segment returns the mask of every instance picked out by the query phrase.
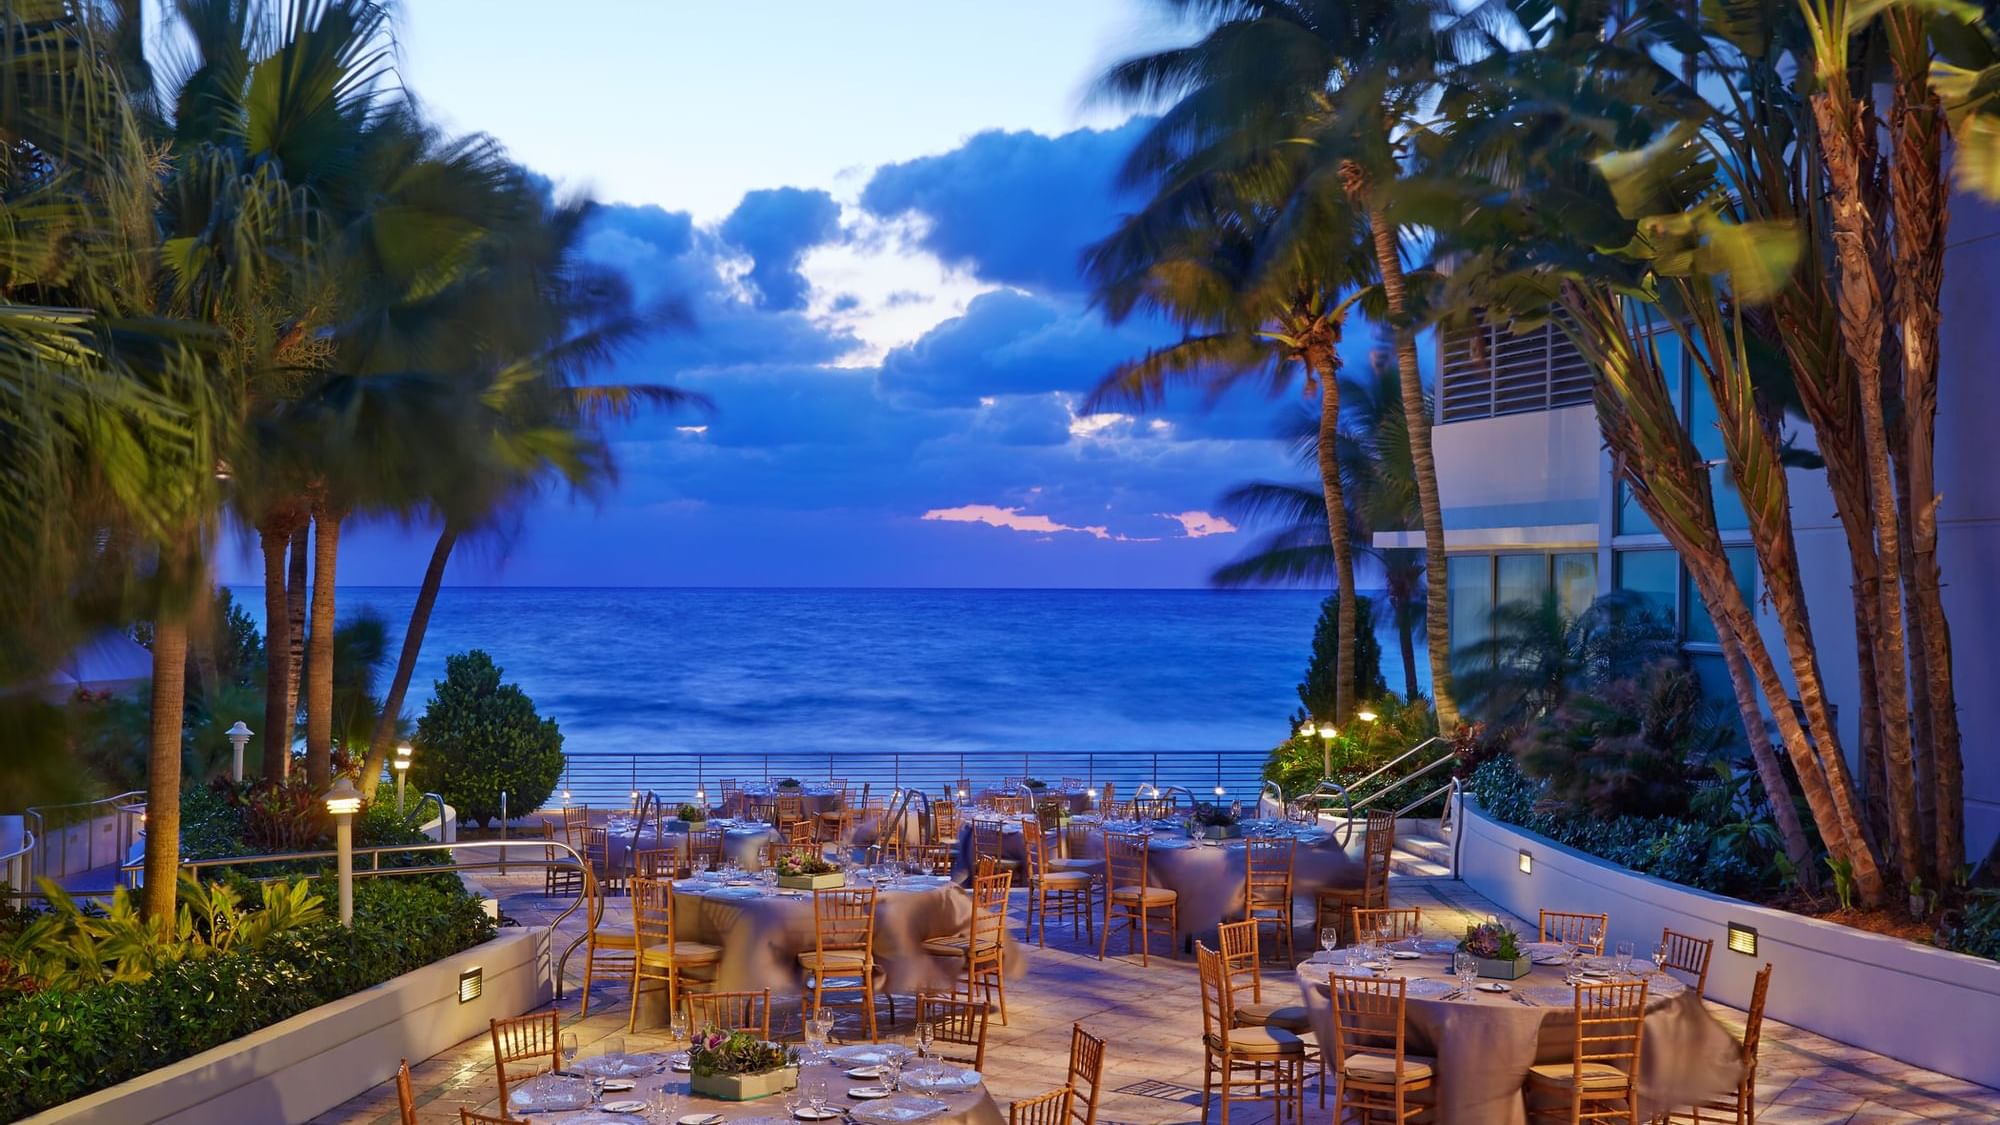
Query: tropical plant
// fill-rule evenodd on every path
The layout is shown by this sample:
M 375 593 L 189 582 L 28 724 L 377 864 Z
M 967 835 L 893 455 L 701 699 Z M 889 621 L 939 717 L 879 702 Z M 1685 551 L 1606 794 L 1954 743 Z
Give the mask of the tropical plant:
M 1676 659 L 1680 647 L 1673 623 L 1628 591 L 1602 595 L 1575 617 L 1563 614 L 1556 594 L 1551 590 L 1536 600 L 1503 604 L 1493 610 L 1489 634 L 1454 651 L 1455 676 L 1466 711 L 1487 722 L 1515 726 L 1558 709 L 1573 692 L 1628 680 L 1662 659 Z
M 1640 669 L 1635 675 L 1569 694 L 1526 729 L 1514 752 L 1524 774 L 1547 781 L 1546 798 L 1556 810 L 1573 815 L 1609 817 L 1631 814 L 1679 815 L 1688 809 L 1695 779 L 1729 737 L 1714 717 L 1697 679 L 1671 656 Z
M 506 791 L 512 808 L 525 811 L 538 807 L 552 794 L 563 769 L 562 737 L 555 720 L 539 718 L 532 702 L 517 684 L 502 683 L 502 670 L 481 650 L 447 656 L 445 679 L 435 682 L 433 696 L 416 728 L 411 782 L 423 790 L 439 792 L 466 820 L 482 824 L 501 813 L 501 793 Z
M 52 880 L 40 881 L 49 907 L 14 934 L 0 951 L 17 969 L 35 977 L 44 987 L 72 989 L 100 983 L 142 981 L 166 964 L 261 948 L 277 936 L 315 924 L 323 917 L 323 901 L 305 882 L 262 884 L 260 908 L 246 911 L 238 892 L 225 884 L 204 885 L 183 873 L 179 893 L 180 906 L 178 920 L 141 916 L 123 887 L 115 888 L 108 910 L 88 913 Z
M 751 1032 L 710 1028 L 698 1035 L 690 1046 L 689 1063 L 692 1073 L 699 1076 L 759 1074 L 799 1064 L 800 1056 L 796 1049 L 767 1041 Z

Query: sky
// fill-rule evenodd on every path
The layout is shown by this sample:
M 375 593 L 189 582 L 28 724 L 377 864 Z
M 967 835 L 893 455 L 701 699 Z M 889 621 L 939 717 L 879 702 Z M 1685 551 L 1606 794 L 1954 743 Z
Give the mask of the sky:
M 714 413 L 653 415 L 615 430 L 618 488 L 593 502 L 550 494 L 513 527 L 460 546 L 446 580 L 462 584 L 568 585 L 1173 587 L 1206 585 L 1208 573 L 1253 544 L 1260 533 L 1220 509 L 1220 494 L 1243 480 L 1302 478 L 1277 433 L 1299 400 L 1236 392 L 1213 404 L 1185 395 L 1143 415 L 1079 413 L 1081 399 L 1113 365 L 1179 335 L 1160 322 L 1108 323 L 1091 305 L 1077 255 L 1140 201 L 1115 183 L 1116 170 L 1145 119 L 1089 96 L 1093 81 L 1112 61 L 1188 37 L 1142 0 L 1012 0 L 1008 3 L 576 0 L 551 20 L 546 5 L 504 0 L 420 0 L 399 9 L 398 78 L 447 130 L 486 133 L 560 188 L 600 200 L 586 252 L 628 273 L 642 300 L 676 300 L 694 312 L 693 328 L 650 337 L 600 380 L 668 383 L 708 394 Z M 342 584 L 414 585 L 431 546 L 426 529 L 357 524 L 343 531 Z M 223 554 L 224 580 L 255 581 L 259 569 L 246 542 Z M 1349 340 L 1356 363 L 1369 342 Z

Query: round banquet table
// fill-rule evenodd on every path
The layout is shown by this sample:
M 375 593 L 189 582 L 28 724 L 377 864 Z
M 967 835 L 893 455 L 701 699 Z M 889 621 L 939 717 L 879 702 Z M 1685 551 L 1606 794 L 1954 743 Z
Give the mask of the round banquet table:
M 853 1111 L 864 1106 L 883 1108 L 905 1099 L 931 1099 L 944 1107 L 933 1115 L 915 1119 L 916 1125 L 1004 1125 L 1006 1118 L 984 1083 L 972 1090 L 945 1092 L 906 1090 L 888 1099 L 867 1102 L 846 1096 L 847 1089 L 870 1084 L 844 1076 L 845 1063 L 802 1063 L 799 1074 L 799 1089 L 803 1092 L 822 1090 L 830 1109 Z M 644 1101 L 654 1092 L 663 1088 L 680 1096 L 680 1115 L 708 1114 L 718 1115 L 728 1125 L 797 1125 L 787 1119 L 783 1093 L 740 1103 L 692 1095 L 689 1076 L 666 1067 L 664 1055 L 636 1056 L 632 1059 L 659 1058 L 657 1071 L 633 1075 L 634 1090 L 604 1093 L 601 1104 L 623 1100 Z M 644 1111 L 615 1115 L 596 1108 L 562 1111 L 529 1109 L 534 1095 L 534 1085 L 542 1075 L 517 1085 L 509 1100 L 514 1102 L 509 1118 L 532 1112 L 532 1120 L 547 1125 L 645 1125 L 652 1120 Z M 498 1115 L 502 1108 L 496 1099 L 481 1111 Z M 578 1059 L 578 1070 L 587 1070 L 593 1058 Z
M 1442 1125 L 1519 1125 L 1526 1121 L 1525 1087 L 1530 1066 L 1571 1061 L 1575 1033 L 1574 990 L 1564 982 L 1565 967 L 1539 964 L 1501 995 L 1474 991 L 1455 1001 L 1443 998 L 1457 987 L 1451 971 L 1451 940 L 1424 940 L 1422 959 L 1393 961 L 1390 973 L 1407 977 L 1406 1052 L 1436 1059 L 1436 1080 L 1429 1094 L 1417 1095 L 1436 1107 L 1427 1119 Z M 1740 1073 L 1736 1041 L 1682 982 L 1666 974 L 1651 974 L 1642 1041 L 1640 1079 L 1641 1120 L 1734 1090 Z M 1318 1043 L 1334 1043 L 1330 974 L 1348 971 L 1337 954 L 1318 953 L 1297 967 L 1298 980 Z M 1634 961 L 1635 971 L 1650 972 L 1651 962 Z
M 724 952 L 714 971 L 713 987 L 724 992 L 770 988 L 774 996 L 802 995 L 805 979 L 796 955 L 815 949 L 814 907 L 811 893 L 721 884 L 692 879 L 675 883 L 676 938 L 720 947 Z M 902 877 L 884 886 L 877 898 L 874 944 L 875 958 L 889 992 L 910 995 L 923 991 L 948 992 L 961 977 L 963 961 L 924 952 L 923 941 L 963 932 L 972 914 L 970 897 L 943 877 Z M 1007 977 L 1016 978 L 1026 971 L 1025 956 L 1009 935 L 1003 952 Z
M 671 850 L 685 859 L 688 847 L 688 834 L 682 822 L 669 820 L 664 834 L 658 834 L 651 824 L 636 833 L 629 826 L 621 831 L 614 828 L 607 831 L 608 863 L 612 871 L 633 871 L 633 850 Z M 775 830 L 769 825 L 754 821 L 717 819 L 708 822 L 724 829 L 724 856 L 736 861 L 748 871 L 760 868 L 763 845 L 775 838 Z
M 1028 797 L 1032 808 L 1048 801 L 1061 801 L 1067 812 L 1073 815 L 1088 813 L 1093 809 L 1093 801 L 1086 788 L 1065 789 L 1051 786 L 1040 791 L 991 788 L 980 790 L 976 795 L 978 805 L 989 806 L 994 797 Z
M 1213 941 L 1219 923 L 1243 918 L 1247 852 L 1243 838 L 1197 843 L 1179 829 L 1155 828 L 1148 842 L 1148 884 L 1177 891 L 1178 943 L 1184 951 L 1196 937 Z M 1358 834 L 1336 834 L 1317 829 L 1302 831 L 1282 822 L 1248 825 L 1248 834 L 1294 834 L 1297 840 L 1293 877 L 1295 927 L 1310 932 L 1315 915 L 1317 893 L 1322 890 L 1359 888 L 1363 878 L 1363 843 Z M 1086 858 L 1101 859 L 1105 853 L 1102 832 L 1091 833 Z M 1313 947 L 1310 937 L 1296 943 L 1300 951 Z

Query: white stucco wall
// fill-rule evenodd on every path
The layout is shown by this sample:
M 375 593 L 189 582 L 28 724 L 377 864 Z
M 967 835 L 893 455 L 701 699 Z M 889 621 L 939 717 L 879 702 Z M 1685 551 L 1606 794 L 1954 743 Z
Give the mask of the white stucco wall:
M 1434 428 L 1434 449 L 1448 538 L 1464 538 L 1453 533 L 1546 527 L 1595 523 L 1599 514 L 1600 439 L 1593 409 L 1587 406 L 1452 423 Z

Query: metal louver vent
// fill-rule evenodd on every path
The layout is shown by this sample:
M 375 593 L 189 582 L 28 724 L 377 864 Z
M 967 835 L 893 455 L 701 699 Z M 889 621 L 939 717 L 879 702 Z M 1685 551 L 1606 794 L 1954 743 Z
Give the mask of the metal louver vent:
M 1592 396 L 1592 371 L 1562 329 L 1552 323 L 1518 334 L 1503 324 L 1487 324 L 1448 332 L 1443 336 L 1440 384 L 1440 422 L 1446 423 L 1590 404 Z

